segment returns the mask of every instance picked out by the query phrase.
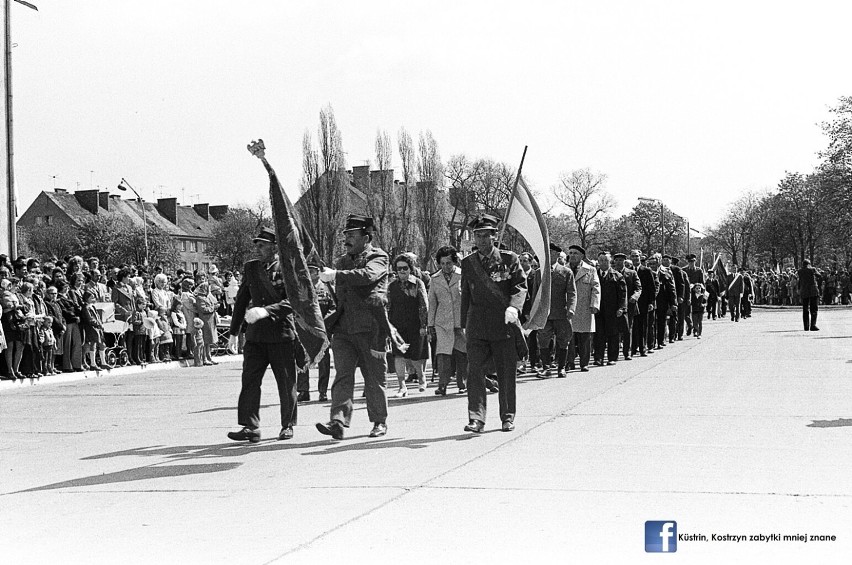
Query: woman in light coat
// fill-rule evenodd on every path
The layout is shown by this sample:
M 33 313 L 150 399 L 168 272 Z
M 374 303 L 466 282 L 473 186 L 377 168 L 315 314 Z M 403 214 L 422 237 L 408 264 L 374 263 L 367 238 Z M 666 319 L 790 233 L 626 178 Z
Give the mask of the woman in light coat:
M 460 393 L 466 392 L 467 368 L 466 340 L 462 330 L 460 313 L 461 295 L 460 287 L 461 277 L 461 270 L 458 266 L 459 259 L 456 249 L 450 245 L 438 249 L 435 258 L 441 269 L 431 277 L 428 294 L 428 327 L 430 334 L 436 337 L 436 351 L 438 367 L 439 383 L 435 395 L 446 395 L 446 390 L 455 368 L 457 386 Z

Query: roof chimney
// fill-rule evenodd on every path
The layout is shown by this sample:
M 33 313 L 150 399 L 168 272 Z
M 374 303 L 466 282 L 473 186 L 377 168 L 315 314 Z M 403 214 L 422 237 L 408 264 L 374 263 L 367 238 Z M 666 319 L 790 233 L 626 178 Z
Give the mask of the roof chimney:
M 76 199 L 82 207 L 92 214 L 98 214 L 99 204 L 99 190 L 83 190 L 81 191 L 76 191 L 74 195 Z
M 227 213 L 229 208 L 228 205 L 219 205 L 215 206 L 209 206 L 209 213 L 212 218 L 218 221 Z
M 173 224 L 177 225 L 177 199 L 173 197 L 171 198 L 158 198 L 156 208 L 160 214 Z
M 200 216 L 205 220 L 209 220 L 209 203 L 204 203 L 202 204 L 197 204 L 193 205 L 193 208 L 199 216 Z

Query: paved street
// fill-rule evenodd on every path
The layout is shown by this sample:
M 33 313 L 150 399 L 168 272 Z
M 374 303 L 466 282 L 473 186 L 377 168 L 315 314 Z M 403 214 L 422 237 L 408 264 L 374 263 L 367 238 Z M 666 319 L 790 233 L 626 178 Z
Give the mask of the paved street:
M 515 433 L 500 432 L 496 396 L 490 394 L 487 433 L 477 437 L 464 432 L 467 400 L 462 396 L 434 397 L 433 389 L 391 402 L 388 436 L 371 441 L 364 403 L 360 400 L 346 439 L 339 443 L 317 433 L 313 424 L 328 419 L 328 404 L 302 404 L 294 440 L 279 443 L 278 401 L 271 372 L 264 384 L 261 443 L 254 445 L 233 443 L 224 434 L 236 427 L 239 363 L 101 378 L 0 390 L 0 462 L 0 559 L 5 563 L 509 563 L 631 562 L 727 563 L 847 563 L 852 543 L 852 310 L 835 309 L 819 313 L 821 332 L 803 332 L 798 310 L 756 310 L 751 320 L 706 322 L 702 340 L 689 338 L 649 357 L 556 380 L 520 379 Z M 674 558 L 645 553 L 644 531 L 647 520 L 676 521 L 678 534 L 704 534 L 708 541 L 679 541 Z M 835 541 L 781 541 L 780 537 L 799 534 L 836 536 Z M 743 541 L 712 541 L 713 535 L 746 535 Z M 750 541 L 748 536 L 779 534 L 779 541 Z

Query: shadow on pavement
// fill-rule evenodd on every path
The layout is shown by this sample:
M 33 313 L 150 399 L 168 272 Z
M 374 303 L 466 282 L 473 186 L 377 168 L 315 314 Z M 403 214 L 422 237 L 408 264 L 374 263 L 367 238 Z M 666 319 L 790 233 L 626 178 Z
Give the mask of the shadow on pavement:
M 226 407 L 220 407 L 190 412 L 187 414 L 198 414 L 211 412 L 224 411 L 236 411 L 237 407 L 235 403 L 235 405 Z M 269 404 L 265 405 L 261 405 L 260 408 L 267 408 L 280 406 L 280 404 Z
M 813 339 L 852 339 L 852 336 L 821 336 L 820 337 L 816 337 Z
M 303 454 L 311 456 L 336 454 L 341 452 L 380 449 L 397 448 L 422 449 L 428 447 L 429 444 L 453 440 L 460 441 L 465 441 L 475 437 L 478 434 L 466 433 L 461 434 L 436 438 L 412 439 L 392 439 L 376 440 L 360 443 L 349 443 L 349 440 L 369 437 L 367 435 L 357 436 L 353 436 L 341 442 L 333 440 L 328 440 L 322 443 L 331 446 L 324 450 Z
M 806 427 L 822 428 L 845 427 L 852 426 L 852 419 L 840 418 L 836 420 L 815 420 L 810 424 Z
M 152 479 L 229 471 L 243 464 L 236 461 L 236 463 L 217 463 L 186 465 L 179 465 L 147 466 L 110 473 L 90 476 L 14 492 L 9 494 L 14 494 L 66 488 L 92 486 Z
M 237 457 L 253 453 L 279 451 L 292 449 L 317 447 L 327 445 L 327 441 L 318 441 L 306 443 L 279 442 L 274 437 L 255 444 L 244 442 L 233 442 L 211 445 L 197 445 L 165 446 L 161 445 L 142 447 L 112 452 L 80 458 L 83 460 L 93 460 L 127 456 L 144 457 L 166 457 L 170 461 L 180 461 L 206 458 Z

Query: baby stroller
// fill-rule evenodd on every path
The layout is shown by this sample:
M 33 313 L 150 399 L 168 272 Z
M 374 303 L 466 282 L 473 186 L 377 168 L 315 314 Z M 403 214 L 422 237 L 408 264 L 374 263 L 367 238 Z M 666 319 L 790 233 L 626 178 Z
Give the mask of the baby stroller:
M 125 338 L 125 334 L 128 329 L 128 324 L 124 321 L 115 319 L 113 303 L 96 303 L 96 307 L 101 315 L 105 343 L 106 347 L 105 352 L 105 359 L 107 364 L 110 368 L 126 366 L 130 364 L 129 354 L 126 347 Z

